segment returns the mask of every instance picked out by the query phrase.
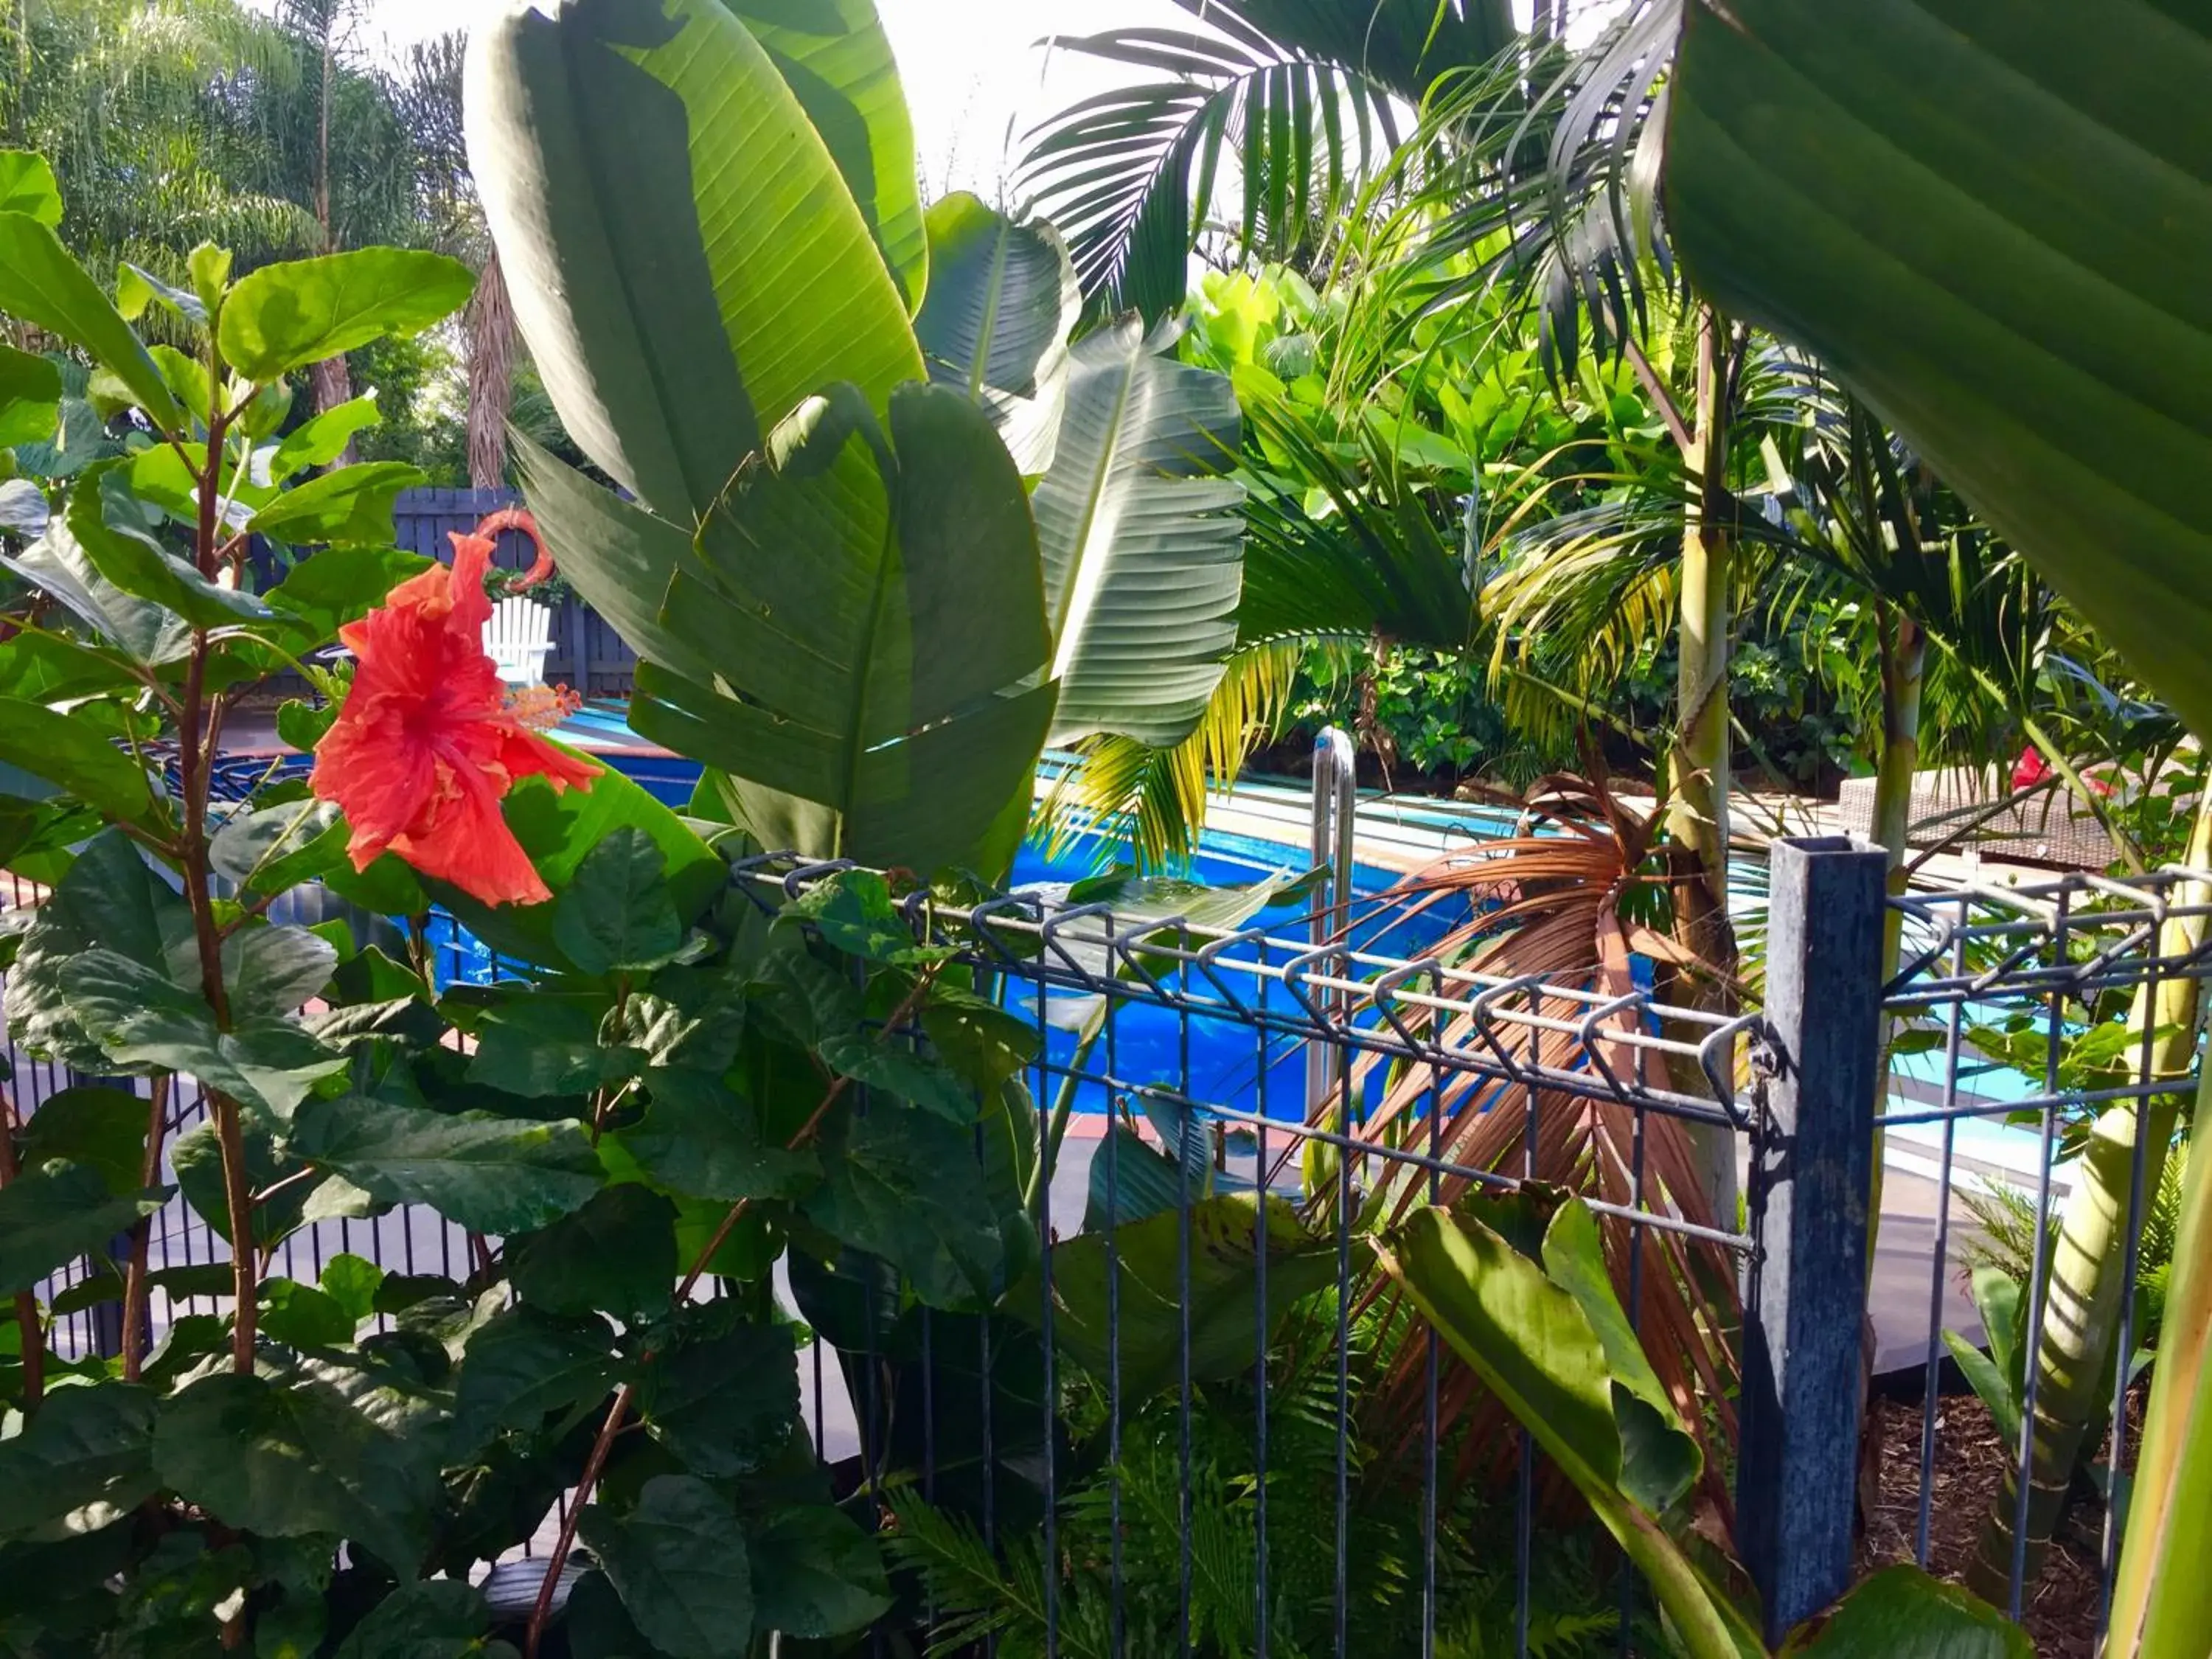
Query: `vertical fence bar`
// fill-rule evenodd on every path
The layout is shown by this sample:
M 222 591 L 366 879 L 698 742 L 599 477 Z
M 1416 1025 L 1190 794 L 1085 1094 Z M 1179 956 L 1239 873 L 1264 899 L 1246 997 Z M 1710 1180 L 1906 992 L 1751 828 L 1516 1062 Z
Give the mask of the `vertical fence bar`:
M 1761 1594 L 1770 1642 L 1841 1595 L 1852 1579 L 1856 1472 L 1863 1410 L 1862 1335 L 1867 1303 L 1886 864 L 1882 851 L 1828 837 L 1778 840 L 1772 844 L 1766 1015 L 1773 1054 L 1762 1121 L 1754 1123 L 1749 1219 L 1754 1243 L 1747 1304 L 1737 1502 L 1741 1554 Z

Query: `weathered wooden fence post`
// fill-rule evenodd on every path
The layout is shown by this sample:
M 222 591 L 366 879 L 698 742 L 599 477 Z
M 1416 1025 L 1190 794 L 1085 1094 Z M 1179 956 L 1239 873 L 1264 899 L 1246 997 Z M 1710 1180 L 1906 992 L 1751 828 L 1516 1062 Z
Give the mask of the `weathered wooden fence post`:
M 1770 1642 L 1841 1595 L 1853 1579 L 1857 1466 L 1863 1407 L 1862 1333 L 1866 1316 L 1886 863 L 1882 851 L 1839 837 L 1778 840 L 1772 844 L 1765 1014 L 1771 1046 L 1763 1121 L 1755 1121 L 1748 1202 L 1754 1249 L 1747 1283 L 1737 1491 L 1739 1547 L 1761 1599 Z

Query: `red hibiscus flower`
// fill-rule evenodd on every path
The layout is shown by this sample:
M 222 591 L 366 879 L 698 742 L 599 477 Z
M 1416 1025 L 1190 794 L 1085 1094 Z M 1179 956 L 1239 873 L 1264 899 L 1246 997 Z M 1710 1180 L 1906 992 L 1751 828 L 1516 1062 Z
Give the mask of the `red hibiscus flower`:
M 359 665 L 337 722 L 317 746 L 312 791 L 343 809 L 352 831 L 348 851 L 357 870 L 389 849 L 416 869 L 492 904 L 543 902 L 551 896 L 502 817 L 499 803 L 519 778 L 544 775 L 556 789 L 587 787 L 601 768 L 562 751 L 529 729 L 510 706 L 495 665 L 482 649 L 481 631 L 492 610 L 482 582 L 493 541 L 456 533 L 454 563 L 428 569 L 394 587 L 386 605 L 339 632 Z

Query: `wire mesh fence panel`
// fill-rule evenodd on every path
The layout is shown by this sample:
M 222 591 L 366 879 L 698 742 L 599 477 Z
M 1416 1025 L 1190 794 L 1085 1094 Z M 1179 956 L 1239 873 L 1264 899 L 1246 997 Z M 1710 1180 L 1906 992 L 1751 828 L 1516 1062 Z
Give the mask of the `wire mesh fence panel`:
M 1770 929 L 1765 1006 L 1724 1012 L 1667 1005 L 1646 979 L 1486 974 L 1466 959 L 1390 956 L 1280 905 L 1234 916 L 1191 894 L 1185 915 L 1024 893 L 962 902 L 917 894 L 902 914 L 969 996 L 1027 1031 L 1026 1055 L 975 1107 L 974 1183 L 886 1200 L 949 1210 L 944 1284 L 963 1284 L 963 1237 L 993 1264 L 986 1294 L 920 1294 L 878 1261 L 803 1237 L 774 1269 L 776 1299 L 803 1322 L 798 1368 L 807 1441 L 832 1490 L 899 1540 L 915 1628 L 1056 1653 L 1666 1652 L 1648 1590 L 1476 1369 L 1377 1271 L 1372 1243 L 1428 1205 L 1457 1206 L 1533 1253 L 1563 1194 L 1587 1204 L 1613 1296 L 1701 1458 L 1675 1521 L 1735 1542 L 1756 1574 L 1773 1554 L 1894 1555 L 1959 1574 L 2030 1620 L 2053 1555 L 2109 1587 L 2141 1384 L 2132 1360 L 2154 1334 L 2158 1196 L 2195 1063 L 2196 990 L 2207 971 L 2205 878 L 2184 873 L 1913 894 L 1892 909 L 1902 966 L 1880 994 L 1881 1039 L 1850 1036 L 1824 936 Z M 307 1206 L 262 1248 L 262 1273 L 314 1282 L 344 1253 L 399 1274 L 490 1285 L 503 1242 L 302 1178 Z M 227 1304 L 230 1247 L 177 1196 L 147 1226 L 152 1343 L 205 1341 Z M 1861 1355 L 1839 1385 L 1854 1414 L 1879 1353 L 1906 1352 L 1911 1368 L 1869 1403 L 1878 1433 L 1856 1484 L 1856 1415 L 1837 1445 L 1799 1445 L 1814 1396 L 1787 1374 L 1778 1324 L 1809 1320 L 1827 1352 Z M 117 1351 L 122 1242 L 46 1285 L 52 1352 L 71 1361 Z M 1849 1170 L 1821 1086 L 1881 1098 L 1882 1150 L 1856 1241 L 1797 1196 Z M 1945 1477 L 1970 1415 L 1966 1384 L 1993 1398 L 1984 1431 L 2013 1474 L 1962 1521 Z M 440 988 L 531 977 L 443 918 L 392 947 L 427 952 Z M 206 1103 L 185 1079 L 164 1086 L 164 1183 L 191 1189 Z M 155 1104 L 146 1079 L 87 1079 L 12 1050 L 11 1102 L 25 1121 L 70 1087 L 118 1088 Z M 843 868 L 775 857 L 738 866 L 735 890 L 768 916 Z M 1700 1131 L 1734 1138 L 1751 1185 L 1742 1212 L 1711 1203 L 1692 1142 Z M 1773 1496 L 1815 1454 L 1856 1488 L 1810 1518 Z M 2130 1364 L 2052 1348 L 2087 1319 Z M 949 1036 L 917 1019 L 878 1036 L 919 1057 Z M 2011 1326 L 1960 1328 L 1966 1276 Z M 902 1107 L 866 1083 L 852 1093 L 855 1120 Z M 1793 1013 L 1773 952 L 1809 976 Z M 542 1550 L 568 1517 L 562 1504 L 523 1551 Z M 1856 1244 L 1856 1285 L 1833 1283 Z

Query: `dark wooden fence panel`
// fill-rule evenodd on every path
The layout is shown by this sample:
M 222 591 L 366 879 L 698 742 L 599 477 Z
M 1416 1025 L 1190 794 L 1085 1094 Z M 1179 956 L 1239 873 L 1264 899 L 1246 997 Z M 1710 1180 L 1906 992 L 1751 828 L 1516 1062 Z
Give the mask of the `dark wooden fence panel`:
M 544 666 L 547 683 L 568 684 L 592 696 L 627 696 L 633 688 L 635 656 L 613 629 L 572 595 L 555 607 L 552 651 Z M 502 489 L 424 488 L 401 493 L 395 505 L 395 544 L 408 550 L 450 562 L 452 534 L 470 532 L 489 514 L 521 503 L 518 493 Z M 493 559 L 495 568 L 520 570 L 533 563 L 536 551 L 526 536 L 510 530 L 498 537 Z M 283 575 L 265 548 L 256 548 L 252 563 L 264 587 Z M 285 675 L 270 683 L 274 691 L 295 694 L 305 689 L 295 675 Z

